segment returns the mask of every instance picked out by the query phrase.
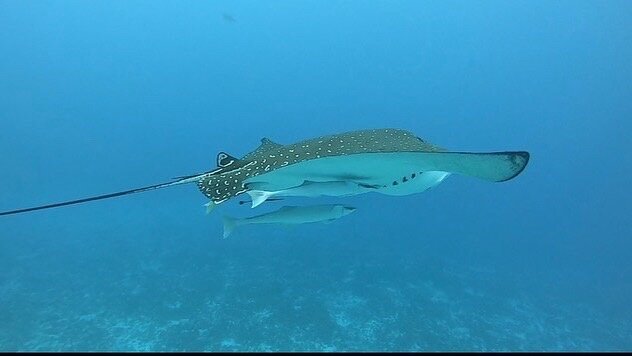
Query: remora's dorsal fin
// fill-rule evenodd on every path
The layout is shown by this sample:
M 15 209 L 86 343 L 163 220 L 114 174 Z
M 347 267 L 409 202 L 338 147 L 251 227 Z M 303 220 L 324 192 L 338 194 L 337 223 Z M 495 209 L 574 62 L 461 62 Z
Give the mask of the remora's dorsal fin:
M 238 159 L 224 152 L 219 152 L 217 156 L 217 163 L 216 161 L 217 166 L 222 168 L 227 167 L 239 160 Z

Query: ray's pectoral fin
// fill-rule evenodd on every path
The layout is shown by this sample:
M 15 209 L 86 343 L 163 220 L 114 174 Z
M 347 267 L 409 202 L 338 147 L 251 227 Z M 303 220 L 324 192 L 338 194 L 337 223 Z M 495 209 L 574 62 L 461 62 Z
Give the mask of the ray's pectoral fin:
M 525 168 L 531 155 L 525 151 L 516 151 L 514 152 L 498 152 L 482 153 L 460 152 L 434 153 L 428 153 L 426 158 L 432 161 L 436 170 L 470 176 L 494 182 L 501 182 L 510 180 L 520 174 Z

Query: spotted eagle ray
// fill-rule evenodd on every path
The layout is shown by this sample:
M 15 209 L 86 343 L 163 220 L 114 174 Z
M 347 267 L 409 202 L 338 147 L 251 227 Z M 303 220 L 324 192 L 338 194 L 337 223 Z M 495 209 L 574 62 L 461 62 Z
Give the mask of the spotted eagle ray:
M 435 145 L 405 130 L 388 128 L 353 131 L 314 138 L 283 146 L 264 137 L 258 148 L 239 159 L 222 151 L 217 156 L 217 168 L 207 172 L 179 177 L 173 181 L 124 191 L 58 203 L 2 212 L 0 215 L 8 215 L 69 205 L 133 194 L 189 183 L 196 183 L 200 191 L 210 199 L 210 207 L 215 206 L 252 189 L 267 191 L 278 191 L 300 186 L 306 182 L 351 182 L 365 186 L 376 186 L 375 192 L 391 195 L 407 195 L 424 191 L 438 184 L 451 174 L 469 176 L 493 182 L 507 181 L 522 173 L 529 160 L 529 153 L 525 151 L 487 152 L 453 152 Z

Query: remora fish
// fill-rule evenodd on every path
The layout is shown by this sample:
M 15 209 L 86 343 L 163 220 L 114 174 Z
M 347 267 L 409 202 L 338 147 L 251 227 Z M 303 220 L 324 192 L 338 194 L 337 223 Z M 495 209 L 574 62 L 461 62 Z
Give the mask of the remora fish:
M 326 205 L 298 206 L 285 206 L 275 211 L 268 213 L 248 218 L 238 219 L 226 216 L 223 217 L 224 223 L 224 228 L 223 237 L 226 239 L 237 226 L 253 224 L 298 224 L 318 222 L 330 222 L 354 212 L 357 208 L 335 204 L 328 204 Z
M 438 184 L 450 174 L 458 174 L 495 182 L 507 181 L 515 177 L 523 171 L 529 160 L 529 153 L 525 151 L 491 152 L 484 153 L 466 152 L 451 152 L 430 143 L 405 130 L 395 129 L 374 129 L 354 131 L 314 138 L 283 146 L 264 137 L 258 148 L 239 159 L 222 152 L 217 157 L 217 168 L 206 172 L 180 177 L 173 181 L 124 191 L 29 208 L 0 212 L 1 216 L 76 204 L 154 190 L 183 184 L 196 183 L 203 194 L 211 199 L 209 209 L 249 190 L 248 185 L 257 184 L 257 189 L 271 192 L 298 187 L 306 181 L 319 182 L 341 181 L 370 186 L 381 186 L 376 192 L 392 195 L 404 195 L 418 193 Z
M 331 196 L 346 196 L 364 193 L 373 190 L 380 188 L 380 186 L 372 186 L 345 181 L 317 182 L 306 181 L 297 187 L 275 191 L 256 190 L 257 183 L 246 186 L 250 189 L 246 193 L 251 196 L 252 204 L 252 209 L 274 196 L 295 197 L 308 197 Z

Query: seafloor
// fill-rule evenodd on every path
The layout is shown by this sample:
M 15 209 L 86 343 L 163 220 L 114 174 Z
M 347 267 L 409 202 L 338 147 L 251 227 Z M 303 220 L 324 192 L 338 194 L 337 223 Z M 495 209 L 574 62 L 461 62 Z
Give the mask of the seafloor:
M 467 250 L 477 244 L 470 238 L 444 238 L 443 243 L 426 236 L 387 236 L 377 230 L 375 236 L 341 235 L 345 224 L 315 225 L 295 229 L 245 228 L 224 241 L 192 228 L 154 227 L 141 221 L 124 233 L 105 223 L 76 228 L 71 232 L 86 236 L 63 239 L 43 235 L 31 240 L 18 239 L 9 244 L 4 238 L 0 276 L 0 350 L 439 350 L 622 350 L 632 348 L 631 322 L 623 315 L 594 307 L 587 297 L 578 297 L 573 287 L 546 271 L 509 269 L 511 257 L 505 261 L 458 257 L 468 254 L 448 252 L 460 246 Z M 15 251 L 29 251 L 18 256 Z

